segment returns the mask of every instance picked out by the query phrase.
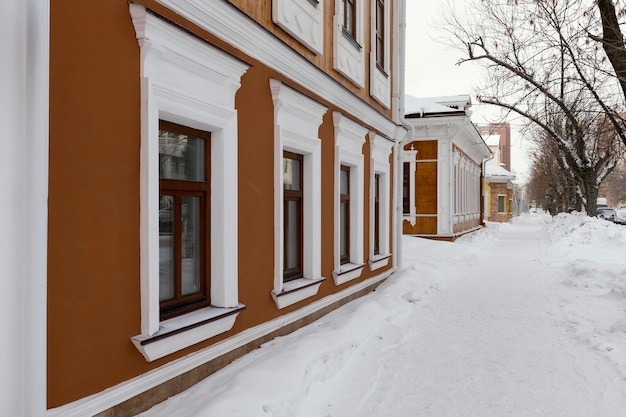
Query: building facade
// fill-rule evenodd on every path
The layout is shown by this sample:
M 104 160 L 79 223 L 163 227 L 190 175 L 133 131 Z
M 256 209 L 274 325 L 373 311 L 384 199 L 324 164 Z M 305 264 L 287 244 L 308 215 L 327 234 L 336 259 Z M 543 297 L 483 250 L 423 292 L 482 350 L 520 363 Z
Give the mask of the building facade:
M 13 150 L 17 159 L 31 170 L 8 188 L 32 189 L 32 194 L 15 201 L 30 208 L 12 212 L 8 224 L 20 219 L 31 227 L 17 240 L 30 249 L 28 260 L 17 257 L 9 273 L 25 278 L 7 291 L 26 313 L 10 325 L 28 332 L 6 348 L 19 353 L 2 384 L 17 386 L 4 392 L 13 397 L 11 415 L 85 416 L 96 415 L 134 415 L 188 387 L 269 339 L 292 331 L 376 287 L 396 270 L 399 240 L 395 207 L 398 149 L 407 132 L 401 116 L 404 1 L 400 0 L 232 0 L 198 1 L 152 0 L 89 2 L 58 0 L 25 3 L 9 0 L 17 23 L 11 30 L 37 41 L 16 46 L 29 52 L 11 74 L 17 80 L 15 96 L 28 97 L 16 120 L 34 122 L 15 125 L 16 137 L 33 138 L 33 143 Z
M 403 234 L 450 240 L 481 227 L 482 223 L 483 162 L 491 156 L 491 152 L 474 126 L 471 121 L 471 98 L 466 95 L 457 96 L 430 98 L 425 99 L 406 96 L 406 118 L 413 127 L 413 134 L 403 146 Z

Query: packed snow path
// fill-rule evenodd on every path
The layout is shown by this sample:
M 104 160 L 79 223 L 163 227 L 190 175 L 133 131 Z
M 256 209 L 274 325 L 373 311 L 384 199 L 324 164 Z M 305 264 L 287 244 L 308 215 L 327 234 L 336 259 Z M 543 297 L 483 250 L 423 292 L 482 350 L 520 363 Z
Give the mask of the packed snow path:
M 208 416 L 399 417 L 409 416 L 458 417 L 508 416 L 621 417 L 626 415 L 626 262 L 622 255 L 626 242 L 626 228 L 581 216 L 563 216 L 555 220 L 543 215 L 526 215 L 510 224 L 495 225 L 451 244 L 407 237 L 404 258 L 406 270 L 390 279 L 375 292 L 344 307 L 293 334 L 272 341 L 190 389 L 145 413 L 145 417 L 164 416 Z

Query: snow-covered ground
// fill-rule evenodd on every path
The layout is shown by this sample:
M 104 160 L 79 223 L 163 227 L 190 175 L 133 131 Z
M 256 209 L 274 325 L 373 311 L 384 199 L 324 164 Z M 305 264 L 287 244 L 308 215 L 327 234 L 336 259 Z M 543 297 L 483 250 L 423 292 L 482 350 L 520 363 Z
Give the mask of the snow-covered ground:
M 339 309 L 295 333 L 271 341 L 188 390 L 143 413 L 142 417 L 194 416 L 263 417 L 402 417 L 406 416 L 461 417 L 505 416 L 626 417 L 626 227 L 579 215 L 526 214 L 507 224 L 490 223 L 485 229 L 451 243 L 404 237 L 405 271 L 395 275 L 373 292 Z

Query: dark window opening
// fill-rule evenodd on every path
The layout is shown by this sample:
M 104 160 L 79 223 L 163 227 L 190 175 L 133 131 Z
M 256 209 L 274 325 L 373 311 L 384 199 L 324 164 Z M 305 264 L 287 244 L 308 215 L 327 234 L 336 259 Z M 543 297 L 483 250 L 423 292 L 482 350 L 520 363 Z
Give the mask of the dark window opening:
M 210 194 L 207 189 L 210 176 L 210 133 L 163 121 L 159 123 L 159 295 L 161 319 L 166 319 L 205 306 L 209 304 L 210 270 L 209 220 Z
M 374 179 L 374 255 L 380 254 L 380 207 L 379 203 L 380 193 L 380 174 L 375 174 Z
M 284 219 L 283 226 L 284 249 L 283 254 L 283 278 L 284 282 L 303 277 L 302 258 L 303 260 L 303 155 L 283 151 L 283 199 L 284 203 L 283 214 Z
M 341 165 L 340 174 L 340 263 L 345 264 L 350 262 L 350 167 Z

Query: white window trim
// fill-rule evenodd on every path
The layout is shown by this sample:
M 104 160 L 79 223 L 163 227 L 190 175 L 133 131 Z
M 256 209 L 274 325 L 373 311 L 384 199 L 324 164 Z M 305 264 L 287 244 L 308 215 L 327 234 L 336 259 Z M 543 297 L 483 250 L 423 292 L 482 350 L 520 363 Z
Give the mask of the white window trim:
M 390 249 L 390 211 L 391 173 L 389 159 L 394 142 L 383 137 L 370 130 L 369 134 L 370 152 L 371 157 L 370 166 L 370 237 L 369 260 L 370 270 L 378 269 L 387 265 L 391 256 Z M 375 179 L 376 174 L 380 175 L 379 186 L 379 254 L 374 255 L 374 232 L 375 228 L 374 201 L 373 197 L 374 193 Z
M 336 285 L 340 285 L 351 280 L 358 278 L 361 274 L 364 267 L 364 235 L 363 231 L 364 221 L 364 157 L 362 151 L 368 129 L 348 119 L 339 112 L 333 112 L 333 119 L 335 131 L 335 171 L 334 188 L 335 194 L 334 217 L 334 263 L 333 278 Z M 341 265 L 340 259 L 340 176 L 341 165 L 350 166 L 350 244 L 349 263 Z
M 319 55 L 323 54 L 324 5 L 324 1 L 320 1 L 315 5 L 308 1 L 304 0 L 273 0 L 272 5 L 272 20 L 280 27 L 294 37 L 312 51 Z
M 356 14 L 356 35 L 354 40 L 359 45 L 354 45 L 353 41 L 347 38 L 343 31 L 344 17 L 344 0 L 335 0 L 335 13 L 333 19 L 334 32 L 333 41 L 333 63 L 335 69 L 350 80 L 359 87 L 363 88 L 365 84 L 365 52 L 363 47 L 364 43 L 364 0 L 355 0 Z
M 141 145 L 140 149 L 141 183 L 140 210 L 141 334 L 132 338 L 133 342 L 149 362 L 231 329 L 238 312 L 244 307 L 238 301 L 238 236 L 237 193 L 232 191 L 237 189 L 237 113 L 234 107 L 235 94 L 240 85 L 240 78 L 248 69 L 247 65 L 195 38 L 148 12 L 142 6 L 130 4 L 130 10 L 141 52 Z M 210 223 L 211 267 L 210 307 L 172 319 L 161 322 L 159 308 L 159 234 L 158 211 L 159 186 L 158 137 L 160 119 L 211 132 L 211 218 Z M 203 331 L 193 330 L 195 326 L 210 320 L 214 324 L 208 327 L 202 324 Z M 156 355 L 147 345 L 159 346 Z
M 321 141 L 318 136 L 318 131 L 327 108 L 302 94 L 286 86 L 278 80 L 270 79 L 270 86 L 274 107 L 274 187 L 275 193 L 274 240 L 275 244 L 274 263 L 274 288 L 271 294 L 278 308 L 281 309 L 316 294 L 324 279 L 321 275 Z M 283 273 L 284 240 L 283 233 L 284 207 L 283 194 L 283 150 L 303 155 L 303 278 L 283 283 Z
M 407 220 L 414 227 L 416 223 L 416 202 L 415 187 L 416 161 L 418 150 L 415 150 L 412 145 L 410 150 L 403 150 L 402 153 L 403 157 L 402 161 L 409 164 L 409 214 L 403 213 L 403 220 Z
M 371 35 L 370 44 L 370 94 L 374 99 L 387 108 L 391 108 L 391 67 L 390 63 L 391 51 L 390 41 L 391 37 L 391 5 L 389 1 L 385 0 L 385 11 L 384 22 L 385 28 L 384 32 L 385 40 L 385 56 L 383 68 L 384 72 L 377 66 L 376 57 L 376 0 L 371 0 L 370 6 L 371 14 L 370 31 Z

